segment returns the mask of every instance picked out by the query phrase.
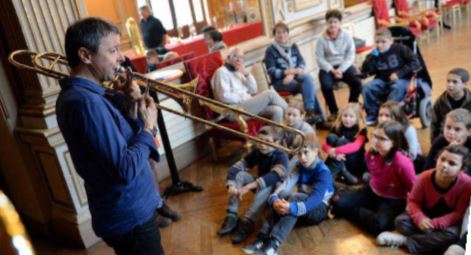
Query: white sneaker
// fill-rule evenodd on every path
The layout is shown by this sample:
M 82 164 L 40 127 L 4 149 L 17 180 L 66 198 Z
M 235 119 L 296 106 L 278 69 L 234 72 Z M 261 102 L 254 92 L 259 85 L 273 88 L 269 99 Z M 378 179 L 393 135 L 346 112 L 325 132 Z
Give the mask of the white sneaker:
M 407 239 L 408 238 L 403 235 L 398 233 L 385 231 L 386 232 L 383 232 L 377 236 L 377 242 L 380 246 L 384 246 L 397 247 L 404 246 L 406 243 Z
M 450 246 L 449 247 L 444 254 L 445 255 L 465 255 L 465 251 L 461 246 L 454 244 Z

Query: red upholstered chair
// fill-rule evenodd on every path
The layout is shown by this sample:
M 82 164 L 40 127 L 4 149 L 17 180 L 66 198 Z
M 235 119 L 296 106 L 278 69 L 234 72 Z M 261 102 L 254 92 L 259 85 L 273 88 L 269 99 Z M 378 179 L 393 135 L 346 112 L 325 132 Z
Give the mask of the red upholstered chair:
M 223 65 L 223 60 L 219 51 L 217 52 L 211 53 L 191 59 L 185 62 L 185 67 L 190 78 L 192 79 L 199 77 L 197 85 L 195 89 L 195 93 L 204 97 L 213 98 L 213 94 L 210 82 L 214 73 L 219 67 Z M 199 100 L 199 104 L 202 108 L 204 118 L 211 121 L 234 130 L 238 130 L 250 135 L 257 135 L 259 130 L 263 123 L 259 121 L 251 119 L 245 120 L 240 116 L 235 119 L 238 121 L 232 121 L 225 118 L 229 112 L 228 110 L 206 103 L 203 101 Z M 207 131 L 210 137 L 210 143 L 212 150 L 213 159 L 217 161 L 217 149 L 215 145 L 214 139 L 220 139 L 220 138 L 240 141 L 244 142 L 244 147 L 247 151 L 250 147 L 250 145 L 246 139 L 228 134 L 228 133 L 215 128 L 211 128 Z
M 396 17 L 390 17 L 389 13 L 389 9 L 386 0 L 373 0 L 373 10 L 376 22 L 377 29 L 378 28 L 388 27 L 393 26 L 408 26 L 416 37 L 421 34 L 421 27 L 420 23 L 416 20 L 410 20 L 395 16 Z M 392 21 L 395 20 L 395 22 Z
M 461 4 L 466 1 L 470 2 L 468 1 L 470 0 L 451 0 L 447 1 L 445 0 L 443 4 L 440 5 L 440 9 L 443 11 L 444 15 L 445 16 L 449 18 L 447 19 L 451 19 L 453 20 L 453 24 L 456 24 L 457 17 L 460 16 L 461 16 Z
M 433 29 L 437 32 L 437 37 L 440 33 L 440 28 L 439 24 L 441 23 L 441 14 L 433 9 L 421 11 L 413 15 L 408 4 L 407 0 L 394 0 L 394 4 L 396 9 L 396 13 L 398 17 L 405 19 L 418 21 L 420 23 L 422 31 L 426 33 L 427 40 L 429 40 L 429 31 Z

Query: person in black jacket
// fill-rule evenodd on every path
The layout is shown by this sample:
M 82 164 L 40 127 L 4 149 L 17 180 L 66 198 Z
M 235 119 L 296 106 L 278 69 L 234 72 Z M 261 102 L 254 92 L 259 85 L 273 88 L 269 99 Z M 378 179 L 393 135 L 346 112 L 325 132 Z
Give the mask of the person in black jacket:
M 469 73 L 466 69 L 460 68 L 454 68 L 448 72 L 447 77 L 447 84 L 446 89 L 434 103 L 432 112 L 431 121 L 431 142 L 442 133 L 443 127 L 447 113 L 455 109 L 460 108 L 464 108 L 471 112 L 471 91 L 467 88 L 469 77 Z
M 376 39 L 377 49 L 373 50 L 367 57 L 362 67 L 362 73 L 369 75 L 375 75 L 374 79 L 366 84 L 363 88 L 362 92 L 364 100 L 364 106 L 367 113 L 367 124 L 372 125 L 376 123 L 377 116 L 379 108 L 379 99 L 383 96 L 387 96 L 386 100 L 393 100 L 399 102 L 405 98 L 411 79 L 415 71 L 419 71 L 420 63 L 415 53 L 406 46 L 394 43 L 391 33 L 387 28 L 376 30 Z

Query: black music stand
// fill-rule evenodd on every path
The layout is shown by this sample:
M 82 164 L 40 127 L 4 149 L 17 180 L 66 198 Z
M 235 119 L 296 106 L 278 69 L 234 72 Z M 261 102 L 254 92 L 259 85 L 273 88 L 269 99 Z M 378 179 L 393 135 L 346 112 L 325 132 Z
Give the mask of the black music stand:
M 170 196 L 192 191 L 193 192 L 200 192 L 204 189 L 200 186 L 197 186 L 187 181 L 182 181 L 179 177 L 178 170 L 175 161 L 173 153 L 168 136 L 167 130 L 164 121 L 163 115 L 161 109 L 158 109 L 158 117 L 157 121 L 158 127 L 164 148 L 168 166 L 169 166 L 172 182 L 172 184 L 166 188 L 163 194 L 163 198 L 166 198 Z M 160 103 L 158 96 L 154 91 L 150 91 L 150 94 L 153 98 L 157 105 Z

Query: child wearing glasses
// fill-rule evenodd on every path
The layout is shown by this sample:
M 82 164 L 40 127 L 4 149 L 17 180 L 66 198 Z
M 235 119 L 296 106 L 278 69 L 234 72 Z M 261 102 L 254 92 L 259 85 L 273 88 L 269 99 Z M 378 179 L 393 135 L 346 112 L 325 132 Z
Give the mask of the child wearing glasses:
M 395 219 L 395 225 L 398 232 L 383 232 L 378 236 L 377 241 L 379 245 L 399 247 L 405 246 L 410 253 L 424 253 L 428 254 L 443 251 L 450 245 L 458 240 L 460 232 L 461 223 L 464 214 L 468 206 L 471 193 L 471 178 L 463 172 L 467 167 L 470 162 L 469 150 L 461 145 L 448 145 L 440 154 L 437 160 L 437 167 L 422 173 L 418 177 L 417 182 L 408 197 L 406 211 L 400 215 Z
M 395 121 L 388 121 L 380 123 L 374 131 L 371 141 L 371 148 L 366 154 L 366 160 L 367 168 L 371 176 L 370 182 L 358 190 L 352 191 L 339 192 L 333 199 L 334 210 L 333 211 L 336 216 L 343 216 L 368 232 L 376 236 L 380 233 L 394 227 L 394 218 L 404 211 L 406 203 L 406 198 L 408 193 L 412 188 L 415 181 L 415 173 L 412 159 L 406 156 L 408 148 L 407 142 L 404 136 L 401 124 Z
M 453 68 L 447 75 L 447 85 L 446 90 L 441 95 L 435 102 L 433 106 L 432 114 L 431 127 L 431 142 L 442 133 L 443 125 L 445 121 L 444 117 L 445 117 L 447 113 L 455 109 L 460 108 L 471 109 L 471 91 L 467 88 L 467 84 L 469 79 L 469 73 L 466 69 L 460 68 Z

